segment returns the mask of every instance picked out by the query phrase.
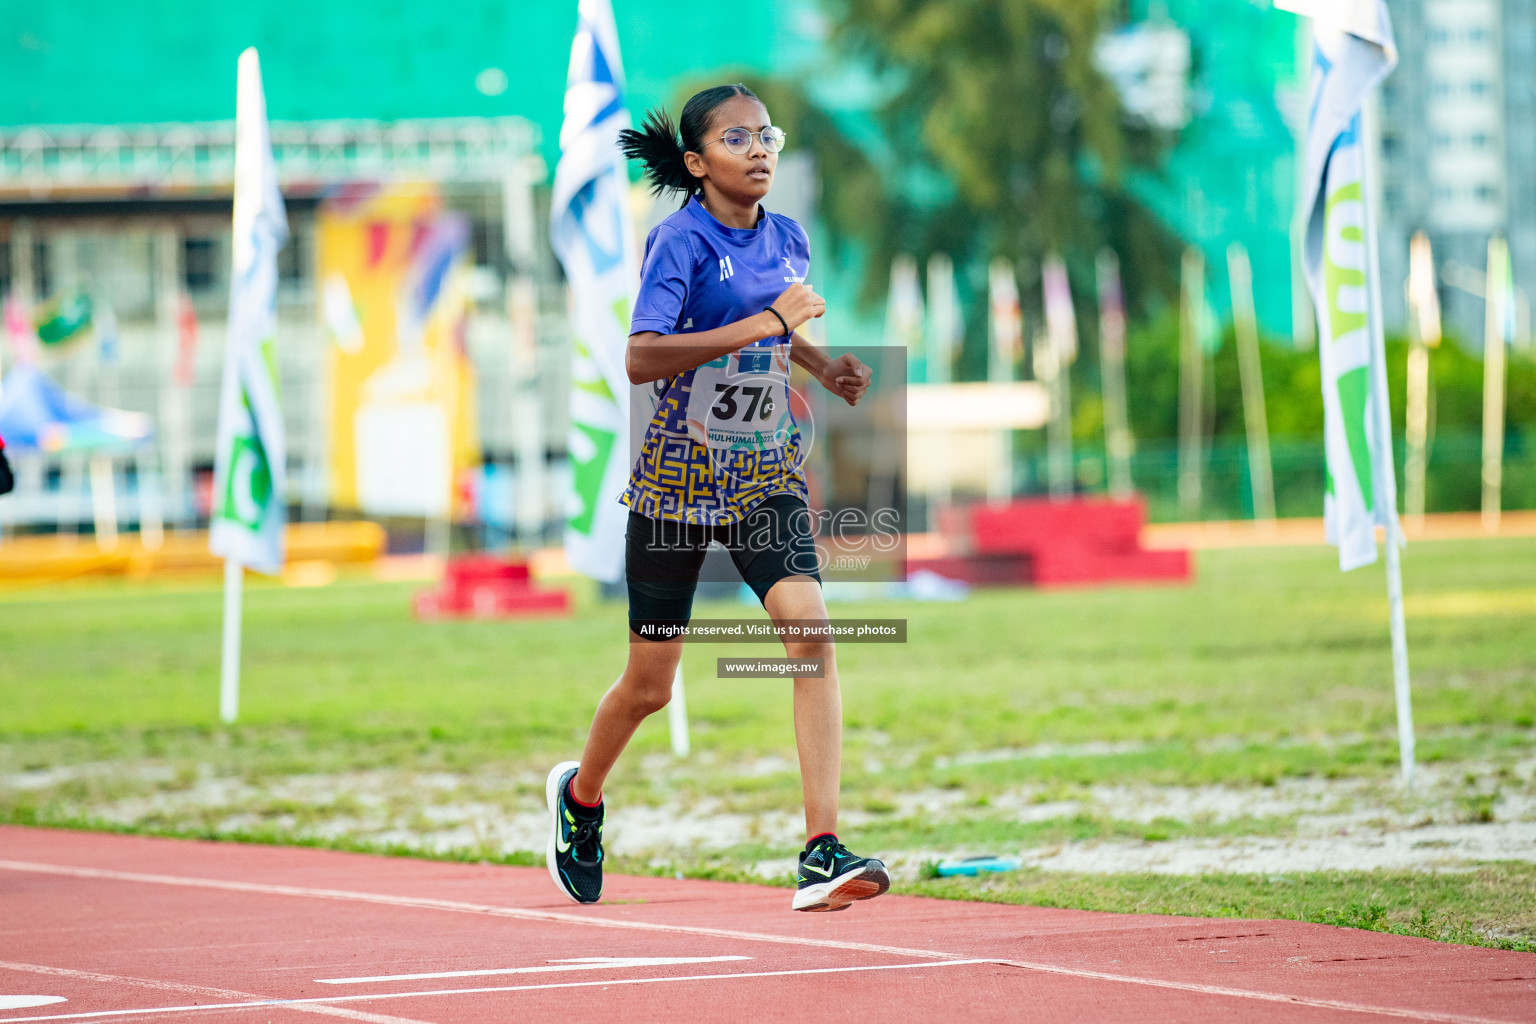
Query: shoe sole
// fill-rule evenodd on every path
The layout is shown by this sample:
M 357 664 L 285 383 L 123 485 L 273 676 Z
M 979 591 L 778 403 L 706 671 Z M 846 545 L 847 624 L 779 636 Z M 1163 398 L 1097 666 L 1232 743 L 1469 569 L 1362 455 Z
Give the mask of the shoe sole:
M 561 777 L 570 770 L 579 767 L 579 761 L 567 761 L 556 765 L 551 771 L 546 781 L 546 801 L 550 816 L 550 830 L 546 850 L 546 861 L 549 874 L 557 889 L 571 902 L 579 904 L 584 903 L 570 893 L 561 877 L 557 861 L 557 838 L 559 831 L 558 808 L 558 788 Z
M 890 884 L 889 874 L 884 866 L 868 865 L 825 882 L 798 890 L 792 903 L 792 909 L 797 911 L 828 912 L 845 909 L 854 901 L 874 898 L 888 891 Z

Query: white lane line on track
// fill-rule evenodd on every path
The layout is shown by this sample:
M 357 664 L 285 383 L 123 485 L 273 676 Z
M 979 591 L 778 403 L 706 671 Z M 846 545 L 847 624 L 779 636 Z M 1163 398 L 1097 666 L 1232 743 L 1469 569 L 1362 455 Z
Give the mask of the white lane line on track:
M 924 961 L 913 963 L 698 975 L 605 979 L 589 981 L 384 993 L 298 999 L 113 1010 L 53 1015 L 0 1018 L 0 1024 L 16 1022 L 89 1019 L 147 1014 L 267 1007 L 287 1007 L 302 1008 L 305 1004 L 384 1000 L 436 996 L 500 993 L 539 990 L 710 980 L 723 980 L 884 971 L 989 964 L 996 964 L 991 960 L 961 960 Z
M 704 927 L 623 920 L 564 912 L 539 910 L 429 898 L 397 896 L 341 890 L 142 873 L 0 860 L 0 869 L 72 877 L 144 883 L 270 895 L 293 896 L 487 915 L 507 918 L 616 929 L 701 936 L 937 959 L 952 959 L 957 955 L 933 950 Z
M 201 995 L 221 999 L 255 1000 L 262 998 L 252 993 L 173 982 L 11 961 L 0 961 L 0 969 L 48 976 L 177 992 L 186 995 Z M 319 1005 L 294 1007 L 299 1011 L 366 1022 L 370 1024 L 425 1024 L 425 1022 L 399 1017 L 376 1014 L 348 1008 Z M 0 1018 L 1 1024 L 15 1018 Z
M 1338 1010 L 1347 1012 L 1388 1016 L 1445 1024 L 1512 1024 L 1512 1022 L 1460 1014 L 1356 1003 L 1322 998 L 1269 993 L 1189 982 L 1131 977 L 1081 969 L 1059 967 L 1054 965 L 1010 960 L 994 960 L 988 962 L 1029 970 L 1075 977 L 1123 982 L 1129 981 L 1144 985 L 1216 996 L 1232 997 Z
M 509 968 L 469 970 L 346 978 L 314 979 L 318 984 L 341 985 L 485 976 L 493 976 L 659 966 L 713 963 L 751 960 L 748 956 L 724 955 L 708 957 L 607 957 L 573 958 L 552 961 L 544 965 Z
M 0 860 L 0 869 L 83 878 L 124 881 L 250 893 L 306 897 L 496 916 L 516 919 L 673 934 L 683 934 L 800 946 L 929 958 L 939 960 L 957 960 L 960 954 L 883 945 L 692 926 L 664 924 L 426 898 L 406 897 L 337 890 L 129 872 Z M 1060 975 L 1272 1002 L 1311 1003 L 1311 998 L 1257 990 L 1217 989 L 1212 986 L 997 958 L 986 961 Z M 1433 1015 L 1411 1009 L 1323 1000 L 1318 1004 L 1351 1012 L 1432 1020 L 1440 1024 L 1508 1024 L 1512 1022 L 1471 1016 Z

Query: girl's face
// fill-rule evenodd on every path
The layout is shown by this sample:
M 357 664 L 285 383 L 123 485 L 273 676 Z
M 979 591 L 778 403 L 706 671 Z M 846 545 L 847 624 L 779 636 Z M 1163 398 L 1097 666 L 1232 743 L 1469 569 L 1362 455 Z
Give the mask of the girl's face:
M 766 108 L 757 98 L 739 95 L 724 102 L 713 111 L 709 126 L 699 144 L 703 152 L 689 152 L 684 155 L 689 171 L 733 201 L 745 204 L 761 200 L 770 190 L 778 154 L 769 152 L 763 147 L 760 136 L 753 135 L 749 150 L 741 156 L 730 153 L 719 139 L 730 128 L 744 128 L 750 132 L 759 132 L 771 125 Z

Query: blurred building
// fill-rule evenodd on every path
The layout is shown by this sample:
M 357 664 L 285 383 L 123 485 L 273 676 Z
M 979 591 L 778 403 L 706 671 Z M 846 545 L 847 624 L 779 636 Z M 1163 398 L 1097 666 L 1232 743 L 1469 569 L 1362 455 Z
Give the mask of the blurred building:
M 470 223 L 473 310 L 465 339 L 477 368 L 479 433 L 489 461 L 510 461 L 513 450 L 511 281 L 519 276 L 533 284 L 538 380 L 547 457 L 556 476 L 563 470 L 569 363 L 563 279 L 547 242 L 547 194 L 555 163 L 576 4 L 468 0 L 446 9 L 424 4 L 379 5 L 353 0 L 253 0 L 210 6 L 186 0 L 148 0 L 127 6 L 98 0 L 61 0 L 57 3 L 5 5 L 0 40 L 0 297 L 16 294 L 27 307 L 82 293 L 117 323 L 110 348 L 92 337 L 43 351 L 45 366 L 66 388 L 98 402 L 161 416 L 179 363 L 190 360 L 190 462 L 204 472 L 211 465 L 228 291 L 236 57 L 248 45 L 259 49 L 292 237 L 280 256 L 281 361 L 292 479 L 305 503 L 325 504 L 322 462 L 327 413 L 322 383 L 326 345 L 315 272 L 315 223 L 322 205 L 376 185 L 421 182 Z M 810 1 L 751 0 L 714 11 L 648 0 L 615 3 L 632 113 L 677 99 L 677 91 L 703 77 L 749 69 L 785 71 L 812 59 L 819 26 Z M 0 340 L 0 365 L 14 356 Z
M 234 158 L 233 121 L 98 126 L 40 125 L 0 128 L 0 293 L 31 307 L 76 294 L 90 297 L 98 327 L 93 336 L 42 351 L 45 366 L 67 389 L 105 404 L 166 417 L 168 390 L 179 377 L 187 386 L 190 449 L 184 454 L 194 467 L 211 465 L 229 288 L 231 196 Z M 373 182 L 419 182 L 442 193 L 444 205 L 469 217 L 474 267 L 470 281 L 477 314 L 471 318 L 469 345 L 489 355 L 504 346 L 501 307 L 504 277 L 515 270 L 546 281 L 546 306 L 561 301 L 549 260 L 533 246 L 514 265 L 504 258 L 503 231 L 510 218 L 525 238 L 534 235 L 531 183 L 543 175 L 536 127 L 519 117 L 418 119 L 390 122 L 356 120 L 273 123 L 274 148 L 292 235 L 279 257 L 284 410 L 298 490 L 311 503 L 324 504 L 323 480 L 314 476 L 326 440 L 323 377 L 326 344 L 317 313 L 314 231 L 318 206 Z M 510 359 L 485 358 L 487 387 L 505 387 Z M 488 413 L 481 436 L 505 444 L 506 421 Z M 111 338 L 101 327 L 110 318 Z
M 1404 285 L 1407 274 L 1409 237 L 1421 228 L 1430 236 L 1439 268 L 1446 329 L 1474 349 L 1482 347 L 1484 303 L 1480 295 L 1489 237 L 1499 233 L 1508 237 L 1516 284 L 1527 298 L 1536 294 L 1536 6 L 1524 0 L 1395 0 L 1391 8 L 1400 55 L 1400 64 L 1383 86 L 1380 99 L 1381 205 L 1381 261 L 1388 330 L 1406 328 Z

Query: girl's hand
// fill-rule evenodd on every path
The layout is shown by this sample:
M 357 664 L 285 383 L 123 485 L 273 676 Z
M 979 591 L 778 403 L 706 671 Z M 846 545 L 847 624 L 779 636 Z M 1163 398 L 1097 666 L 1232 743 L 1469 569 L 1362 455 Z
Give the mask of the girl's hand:
M 825 309 L 825 300 L 804 283 L 794 283 L 782 293 L 772 304 L 774 308 L 784 320 L 791 333 L 811 318 L 823 316 Z
M 819 376 L 820 381 L 828 391 L 843 398 L 849 406 L 856 406 L 869 387 L 872 374 L 872 369 L 852 354 L 845 354 L 829 361 Z

